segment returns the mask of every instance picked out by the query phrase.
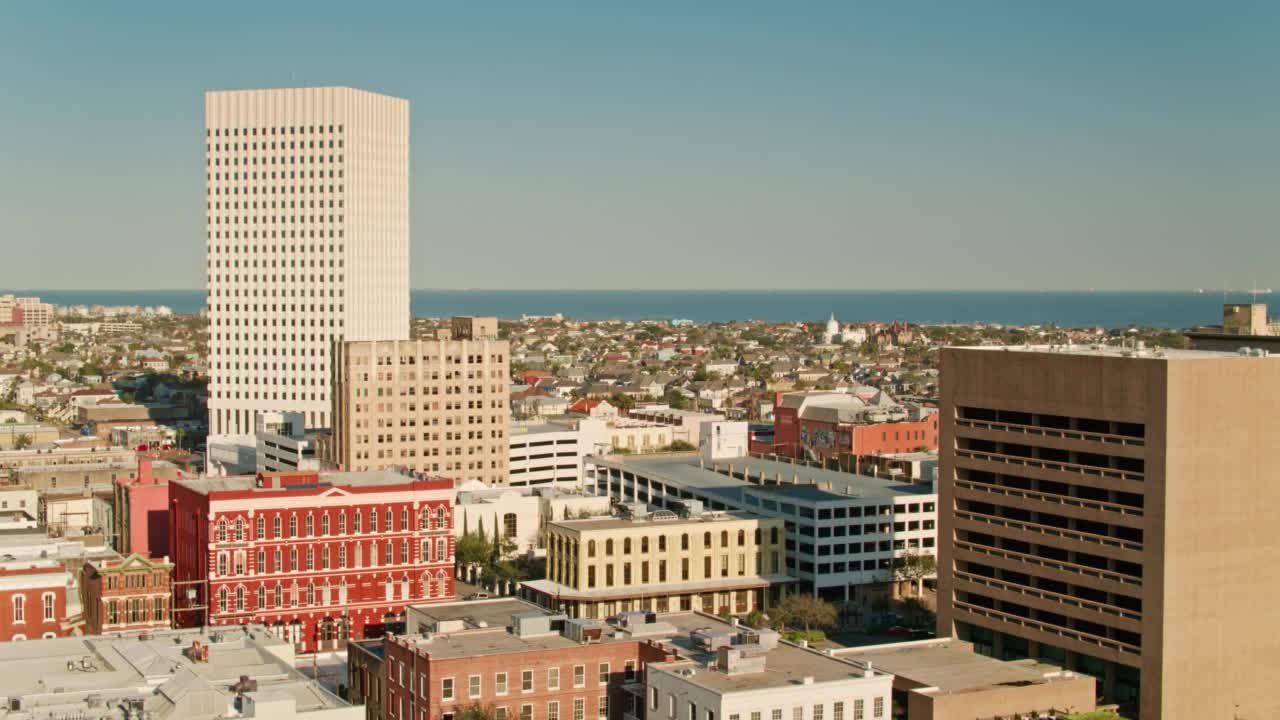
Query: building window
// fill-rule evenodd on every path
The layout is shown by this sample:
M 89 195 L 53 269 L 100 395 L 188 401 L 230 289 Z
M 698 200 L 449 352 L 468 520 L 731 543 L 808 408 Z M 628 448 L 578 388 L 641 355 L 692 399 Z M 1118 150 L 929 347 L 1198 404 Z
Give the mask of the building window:
M 261 516 L 257 516 L 255 525 L 256 527 L 256 539 L 265 539 L 265 517 Z
M 314 517 L 310 514 L 308 514 L 305 519 L 305 535 L 309 537 L 314 535 Z
M 520 720 L 534 720 L 533 705 L 531 704 L 522 704 L 520 711 Z
M 825 708 L 825 704 L 814 704 L 812 712 L 812 720 L 824 720 Z
M 833 709 L 832 720 L 844 720 L 844 703 L 840 701 L 835 701 L 833 704 Z M 757 718 L 752 720 L 759 720 Z
M 534 688 L 534 672 L 531 670 L 523 670 L 521 680 L 521 692 L 532 692 Z
M 556 701 L 547 702 L 547 720 L 559 720 L 559 703 Z
M 560 681 L 559 667 L 554 667 L 547 670 L 547 689 L 553 691 L 559 689 Z
M 109 600 L 107 608 L 107 624 L 116 624 L 118 621 L 118 605 L 116 600 Z
M 225 520 L 219 520 L 217 527 L 217 542 L 226 542 L 227 536 L 227 526 Z
M 281 519 L 278 515 L 273 518 L 272 524 L 273 528 L 273 538 L 278 540 L 281 536 Z
M 626 660 L 624 666 L 624 680 L 628 682 L 634 681 L 636 678 L 636 661 L 632 660 Z
M 228 596 L 228 590 L 224 587 L 219 589 L 218 598 L 219 596 L 219 612 L 227 612 Z
M 503 531 L 506 538 L 514 540 L 517 536 L 517 515 L 514 513 L 505 513 L 503 519 Z
M 51 592 L 45 592 L 42 596 L 43 621 L 48 622 L 55 620 L 55 595 Z
M 610 677 L 610 663 L 600 663 L 598 669 L 598 679 L 600 684 L 608 684 Z
M 609 716 L 609 698 L 607 694 L 603 694 L 599 696 L 598 703 L 598 718 L 601 720 L 606 720 Z
M 266 607 L 266 590 L 265 586 L 259 585 L 257 589 L 257 607 L 260 609 Z
M 326 536 L 330 534 L 330 522 L 329 515 L 326 511 L 325 513 L 321 515 L 321 535 Z
M 587 556 L 590 558 L 594 558 L 596 555 L 596 540 L 589 540 L 587 546 Z
M 244 611 L 245 598 L 244 587 L 236 587 L 236 611 Z
M 507 720 L 507 707 L 498 707 L 494 709 L 494 720 Z
M 20 594 L 13 596 L 12 600 L 13 616 L 13 623 L 20 623 L 25 622 L 25 597 Z
M 576 688 L 580 688 L 585 687 L 585 665 L 575 665 L 573 668 L 573 686 Z
M 583 698 L 575 698 L 573 702 L 573 720 L 585 720 L 585 702 Z
M 884 711 L 884 701 L 883 697 L 877 697 L 873 699 L 873 718 L 879 718 L 883 717 Z
M 865 720 L 864 715 L 864 699 L 855 699 L 853 702 L 853 720 Z
M 289 537 L 296 537 L 298 533 L 297 516 L 295 515 L 291 515 L 289 521 Z
M 469 698 L 480 698 L 482 687 L 481 675 L 477 674 L 473 674 L 469 676 Z
M 241 542 L 244 540 L 244 524 L 242 518 L 237 518 L 235 521 L 235 542 Z
M 507 673 L 503 672 L 499 673 L 496 673 L 494 682 L 495 686 L 495 694 L 500 695 L 506 695 L 508 691 L 507 684 Z
M 454 679 L 451 677 L 447 678 L 443 678 L 441 688 L 441 697 L 442 701 L 452 701 L 454 698 Z

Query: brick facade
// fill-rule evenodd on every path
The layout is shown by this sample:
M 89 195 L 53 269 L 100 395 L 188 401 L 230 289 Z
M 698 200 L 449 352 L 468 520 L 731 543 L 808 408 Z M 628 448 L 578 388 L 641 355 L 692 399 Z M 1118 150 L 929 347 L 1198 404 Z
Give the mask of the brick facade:
M 172 595 L 171 582 L 172 565 L 167 559 L 152 560 L 135 553 L 121 560 L 90 561 L 83 566 L 81 583 L 84 602 L 85 625 L 87 634 L 94 635 L 115 632 L 126 632 L 170 628 Z
M 453 599 L 453 481 L 426 480 L 388 470 L 359 473 L 267 473 L 255 477 L 180 481 L 170 484 L 171 545 L 175 548 L 175 617 L 179 625 L 262 623 L 304 652 L 345 647 L 346 640 L 374 637 L 402 622 L 405 605 Z
M 23 567 L 14 565 L 0 566 L 0 642 L 65 636 L 70 634 L 62 623 L 67 617 L 68 574 L 60 563 L 45 561 L 31 563 Z

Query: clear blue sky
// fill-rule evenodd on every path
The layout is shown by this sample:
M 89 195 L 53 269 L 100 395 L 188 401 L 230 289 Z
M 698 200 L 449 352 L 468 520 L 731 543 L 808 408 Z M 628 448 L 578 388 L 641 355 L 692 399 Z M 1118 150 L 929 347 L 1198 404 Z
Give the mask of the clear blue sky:
M 984 2 L 734 2 L 295 3 L 8 2 L 0 5 L 0 288 L 198 288 L 203 286 L 202 92 L 209 89 L 348 84 L 409 98 L 412 115 L 413 286 L 439 288 L 957 288 L 1137 289 L 1280 283 L 1280 134 L 1280 2 Z

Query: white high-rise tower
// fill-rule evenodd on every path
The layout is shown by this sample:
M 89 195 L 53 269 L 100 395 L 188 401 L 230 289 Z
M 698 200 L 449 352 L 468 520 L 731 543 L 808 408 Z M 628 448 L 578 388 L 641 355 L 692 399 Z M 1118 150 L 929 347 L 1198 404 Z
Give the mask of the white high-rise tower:
M 346 87 L 207 92 L 206 97 L 207 305 L 209 320 L 209 438 L 253 434 L 256 414 L 267 411 L 302 412 L 308 427 L 326 427 L 330 424 L 332 347 L 335 340 L 388 340 L 409 338 L 409 109 L 407 100 Z

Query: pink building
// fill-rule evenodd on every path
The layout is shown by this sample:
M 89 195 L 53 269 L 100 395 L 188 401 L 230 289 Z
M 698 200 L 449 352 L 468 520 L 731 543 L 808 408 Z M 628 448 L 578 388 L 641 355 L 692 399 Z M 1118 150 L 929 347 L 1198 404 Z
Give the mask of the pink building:
M 157 476 L 153 469 L 152 460 L 142 459 L 139 463 L 136 477 L 121 478 L 116 481 L 115 494 L 115 515 L 117 519 L 118 549 L 124 555 L 135 553 L 144 557 L 164 557 L 169 555 L 168 492 L 168 479 Z

